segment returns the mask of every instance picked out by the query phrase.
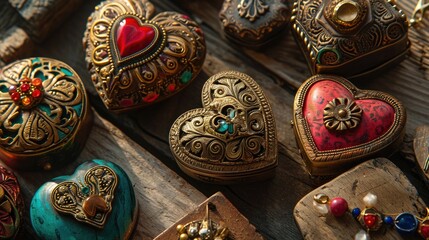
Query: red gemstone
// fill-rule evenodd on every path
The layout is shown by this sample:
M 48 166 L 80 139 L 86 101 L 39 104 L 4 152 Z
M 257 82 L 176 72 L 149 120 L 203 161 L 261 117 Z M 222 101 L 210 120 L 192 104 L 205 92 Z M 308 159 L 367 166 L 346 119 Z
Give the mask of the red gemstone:
M 174 92 L 176 88 L 176 85 L 173 83 L 172 83 L 167 86 L 167 90 L 170 92 Z
M 429 225 L 421 225 L 420 230 L 420 234 L 421 234 L 423 238 L 428 239 L 429 237 Z
M 20 99 L 20 94 L 17 92 L 12 92 L 10 95 L 12 100 L 15 101 L 19 101 Z
M 40 97 L 42 93 L 41 90 L 37 89 L 34 89 L 32 93 L 32 97 L 37 98 L 39 98 Z
M 365 214 L 364 217 L 364 222 L 366 226 L 370 229 L 376 226 L 377 220 L 378 220 L 378 216 L 373 214 Z
M 344 215 L 344 214 L 348 209 L 348 204 L 346 200 L 343 198 L 337 197 L 330 200 L 330 209 L 332 214 L 336 217 L 340 217 Z
M 123 99 L 120 101 L 120 105 L 123 107 L 128 107 L 133 105 L 134 103 L 132 99 Z
M 201 29 L 202 28 L 195 28 L 195 32 L 199 35 L 201 35 L 199 36 L 203 35 L 203 33 Z
M 148 102 L 152 102 L 156 100 L 159 96 L 159 94 L 154 93 L 156 92 L 153 92 L 149 93 L 145 98 L 144 96 L 143 101 Z
M 38 88 L 40 88 L 42 85 L 42 80 L 39 78 L 34 78 L 32 81 L 32 85 Z
M 190 20 L 190 17 L 186 15 L 182 15 L 182 18 L 189 20 Z
M 155 37 L 155 29 L 153 26 L 146 24 L 142 26 L 139 23 L 136 19 L 132 17 L 128 17 L 123 19 L 120 23 L 116 33 L 117 38 L 116 39 L 117 46 L 119 50 L 121 57 L 126 57 L 132 54 L 144 49 L 150 45 L 154 41 Z
M 26 92 L 30 90 L 30 85 L 28 84 L 22 84 L 20 87 L 20 88 L 22 92 Z

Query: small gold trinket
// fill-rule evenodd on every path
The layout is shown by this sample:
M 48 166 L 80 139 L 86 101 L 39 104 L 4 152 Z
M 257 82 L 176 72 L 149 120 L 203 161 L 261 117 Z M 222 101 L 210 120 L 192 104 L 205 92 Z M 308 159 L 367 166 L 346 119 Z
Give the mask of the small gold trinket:
M 181 169 L 191 176 L 204 181 L 225 184 L 260 180 L 273 176 L 274 170 L 277 165 L 277 144 L 275 124 L 271 108 L 261 89 L 253 79 L 242 73 L 231 71 L 219 73 L 211 77 L 205 84 L 202 91 L 203 108 L 191 110 L 181 115 L 173 124 L 170 130 L 170 147 Z

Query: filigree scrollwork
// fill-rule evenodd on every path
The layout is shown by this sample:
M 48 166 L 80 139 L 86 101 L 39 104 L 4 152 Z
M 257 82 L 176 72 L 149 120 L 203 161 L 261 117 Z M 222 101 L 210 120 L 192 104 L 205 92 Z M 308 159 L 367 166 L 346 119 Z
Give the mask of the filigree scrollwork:
M 99 228 L 103 228 L 107 218 L 112 209 L 112 202 L 114 198 L 114 193 L 118 182 L 118 178 L 115 172 L 107 166 L 96 166 L 87 171 L 84 178 L 84 182 L 78 182 L 78 183 L 69 181 L 60 183 L 52 190 L 51 197 L 51 203 L 56 210 L 60 212 L 73 215 L 77 220 Z
M 225 72 L 213 76 L 204 86 L 202 94 L 204 109 L 195 109 L 185 113 L 175 121 L 170 131 L 170 145 L 178 161 L 197 166 L 203 166 L 216 171 L 227 171 L 230 167 L 237 171 L 241 168 L 246 169 L 251 169 L 253 164 L 270 165 L 276 162 L 276 154 L 274 122 L 270 108 L 260 89 L 252 79 L 244 74 L 233 72 Z
M 362 113 L 362 109 L 353 101 L 347 98 L 335 98 L 327 104 L 324 109 L 323 118 L 325 127 L 331 130 L 344 131 L 342 130 L 352 129 L 358 126 L 360 122 Z
M 24 208 L 24 204 L 21 195 L 21 193 L 18 182 L 16 178 L 11 172 L 4 168 L 0 167 L 0 230 L 0 238 L 3 239 L 15 239 L 15 238 L 22 223 L 22 212 Z
M 269 5 L 266 4 L 264 0 L 241 0 L 237 7 L 238 12 L 240 16 L 245 18 L 252 22 L 256 20 L 261 16 L 265 14 L 269 9 Z
M 198 24 L 185 15 L 172 12 L 161 13 L 149 20 L 144 8 L 140 7 L 140 2 L 130 5 L 125 1 L 107 1 L 97 8 L 90 19 L 85 36 L 87 60 L 94 85 L 107 108 L 120 111 L 147 105 L 171 95 L 183 88 L 197 75 L 201 68 L 205 55 L 205 43 L 202 31 Z M 138 43 L 134 44 L 129 38 L 131 32 L 134 37 L 140 37 Z
M 67 142 L 74 133 L 79 124 L 81 117 L 85 114 L 87 101 L 83 86 L 78 76 L 66 65 L 56 60 L 40 58 L 35 58 L 20 61 L 6 67 L 0 75 L 0 146 L 8 151 L 16 153 L 36 153 L 43 152 L 53 147 Z M 43 98 L 29 109 L 27 109 L 14 101 L 9 91 L 18 84 L 18 81 L 23 78 L 38 79 L 43 86 Z

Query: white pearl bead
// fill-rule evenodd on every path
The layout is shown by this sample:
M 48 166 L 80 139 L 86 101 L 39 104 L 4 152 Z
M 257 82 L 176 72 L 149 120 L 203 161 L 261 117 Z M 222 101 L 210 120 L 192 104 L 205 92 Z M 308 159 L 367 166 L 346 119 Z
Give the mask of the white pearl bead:
M 370 236 L 369 235 L 366 231 L 362 230 L 360 230 L 355 236 L 354 240 L 370 240 Z
M 329 212 L 329 209 L 328 204 L 321 204 L 315 201 L 313 201 L 313 206 L 322 216 L 326 216 Z
M 370 208 L 374 208 L 377 203 L 377 196 L 371 193 L 368 193 L 363 199 L 363 201 L 365 205 L 365 207 Z

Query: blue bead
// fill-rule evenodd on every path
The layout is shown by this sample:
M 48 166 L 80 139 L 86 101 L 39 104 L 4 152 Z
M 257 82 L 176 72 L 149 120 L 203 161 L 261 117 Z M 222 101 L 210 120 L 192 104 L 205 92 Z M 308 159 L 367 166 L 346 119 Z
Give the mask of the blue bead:
M 413 214 L 405 212 L 400 214 L 395 218 L 395 225 L 396 229 L 399 233 L 403 235 L 407 235 L 411 233 L 415 232 L 418 226 L 418 221 L 416 217 Z
M 393 225 L 394 223 L 394 221 L 392 217 L 388 216 L 387 215 L 384 219 L 384 223 L 389 225 Z
M 356 218 L 360 215 L 361 211 L 359 208 L 355 208 L 352 210 L 352 214 L 354 218 Z

